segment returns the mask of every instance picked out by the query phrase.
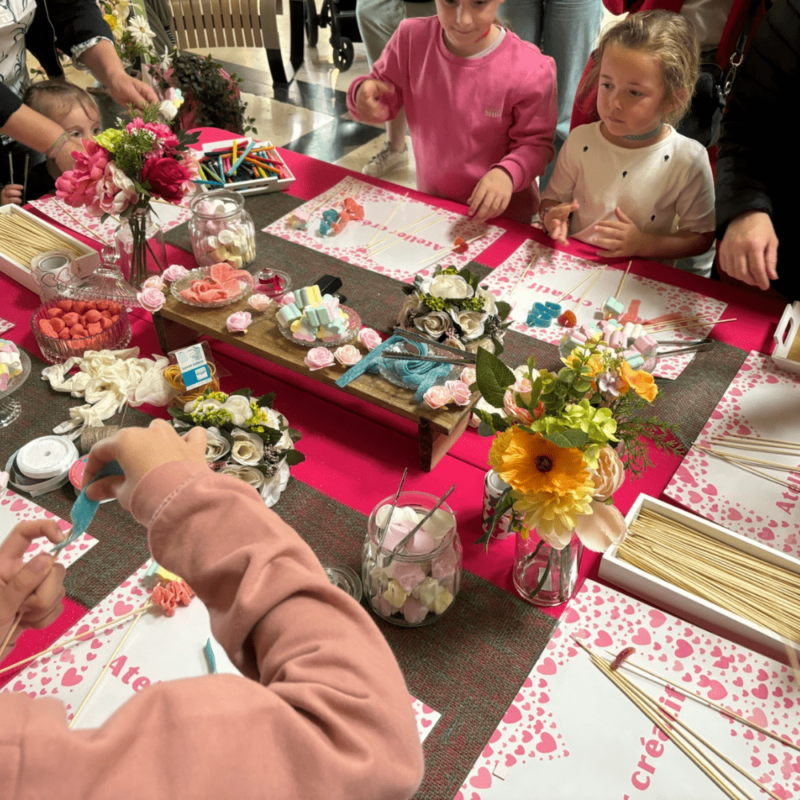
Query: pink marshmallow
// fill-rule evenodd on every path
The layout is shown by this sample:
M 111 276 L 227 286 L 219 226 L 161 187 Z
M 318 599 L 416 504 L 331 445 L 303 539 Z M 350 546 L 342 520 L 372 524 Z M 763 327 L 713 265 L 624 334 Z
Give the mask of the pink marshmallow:
M 412 625 L 420 624 L 424 620 L 428 613 L 428 608 L 409 595 L 402 608 L 403 615 L 406 622 Z
M 406 592 L 410 593 L 415 587 L 420 585 L 426 577 L 424 572 L 420 566 L 416 564 L 395 561 L 387 571 L 391 570 L 392 575 L 398 582 Z
M 406 551 L 412 555 L 422 555 L 431 552 L 435 546 L 433 538 L 430 534 L 421 528 L 415 535 L 406 545 Z

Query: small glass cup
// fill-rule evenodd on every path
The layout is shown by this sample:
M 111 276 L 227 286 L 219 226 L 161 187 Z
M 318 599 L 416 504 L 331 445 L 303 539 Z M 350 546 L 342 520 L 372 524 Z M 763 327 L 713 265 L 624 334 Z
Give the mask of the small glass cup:
M 192 245 L 195 257 L 199 266 L 210 266 L 216 263 L 226 262 L 236 269 L 240 269 L 250 264 L 255 258 L 256 249 L 254 224 L 250 214 L 244 209 L 244 198 L 238 193 L 224 189 L 197 194 L 190 203 L 191 217 L 189 223 Z
M 433 623 L 451 607 L 459 591 L 462 573 L 462 547 L 457 532 L 455 514 L 444 502 L 412 541 L 391 559 L 392 550 L 403 536 L 433 508 L 438 498 L 423 492 L 403 492 L 400 496 L 388 530 L 384 536 L 384 527 L 395 495 L 385 498 L 374 508 L 369 518 L 367 532 L 362 549 L 362 580 L 364 594 L 376 615 L 389 622 L 403 627 L 416 627 Z

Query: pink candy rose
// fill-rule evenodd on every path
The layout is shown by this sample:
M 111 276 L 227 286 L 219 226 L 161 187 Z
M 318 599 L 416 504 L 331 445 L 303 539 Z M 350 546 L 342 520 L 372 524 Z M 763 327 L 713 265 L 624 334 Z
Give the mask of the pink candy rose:
M 465 382 L 460 380 L 456 381 L 450 381 L 446 382 L 445 387 L 450 393 L 454 402 L 459 406 L 467 406 L 471 401 L 471 393 L 469 387 Z
M 382 340 L 379 334 L 374 330 L 370 328 L 362 328 L 358 334 L 358 341 L 370 351 L 371 351 L 380 344 L 381 344 Z
M 262 312 L 268 308 L 273 303 L 272 299 L 263 294 L 257 293 L 252 295 L 248 299 L 248 305 L 257 311 Z
M 172 264 L 163 272 L 163 278 L 167 281 L 171 282 L 179 280 L 188 274 L 188 270 L 184 267 L 177 264 Z
M 142 286 L 143 289 L 156 288 L 154 289 L 162 290 L 164 287 L 164 279 L 160 276 L 152 276 L 146 279 Z
M 240 311 L 232 314 L 227 318 L 226 323 L 227 330 L 232 333 L 246 333 L 252 321 L 252 316 L 250 312 Z
M 476 369 L 473 367 L 465 367 L 462 371 L 460 376 L 460 380 L 468 386 L 470 386 L 476 382 Z
M 453 400 L 450 390 L 445 386 L 432 386 L 423 396 L 424 401 L 431 409 L 439 409 L 446 405 Z
M 310 371 L 314 371 L 331 366 L 335 363 L 333 354 L 327 348 L 321 347 L 316 347 L 310 349 L 304 360 L 305 364 L 309 367 Z
M 137 294 L 137 299 L 141 306 L 152 313 L 160 310 L 165 303 L 165 299 L 164 295 L 160 289 L 152 287 L 147 287 Z
M 352 366 L 357 363 L 362 359 L 362 356 L 358 349 L 352 345 L 345 345 L 336 349 L 334 352 L 335 359 L 341 364 L 347 367 Z

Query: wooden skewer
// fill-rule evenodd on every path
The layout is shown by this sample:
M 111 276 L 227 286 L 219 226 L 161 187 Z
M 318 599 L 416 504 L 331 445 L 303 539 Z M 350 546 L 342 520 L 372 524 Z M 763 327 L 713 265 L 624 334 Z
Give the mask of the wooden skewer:
M 578 283 L 556 300 L 556 304 L 559 304 L 574 291 L 580 287 L 585 281 L 589 279 L 595 274 L 596 270 L 592 269 Z
M 4 651 L 20 622 L 22 617 L 22 615 L 19 611 L 16 615 L 12 625 L 8 632 L 8 633 L 0 646 L 0 656 L 1 658 Z
M 100 674 L 86 695 L 69 722 L 68 727 L 72 728 L 86 704 L 106 673 L 127 639 L 144 613 L 151 605 L 153 601 L 149 600 L 136 612 L 138 613 L 114 651 L 106 663 Z
M 617 291 L 615 295 L 615 299 L 619 300 L 618 299 L 622 291 L 624 284 L 626 280 L 632 264 L 632 259 L 628 264 L 624 273 L 620 281 Z
M 800 663 L 798 663 L 797 653 L 794 645 L 784 636 L 782 638 L 793 673 L 795 677 L 796 686 L 800 685 Z
M 408 197 L 408 191 L 403 197 L 402 196 L 385 221 L 379 226 L 369 241 L 364 247 L 368 249 L 372 244 L 375 238 L 383 231 L 385 231 L 390 221 L 404 203 Z
M 84 229 L 89 237 L 107 246 L 111 246 L 111 244 L 97 233 L 89 228 L 79 219 L 74 215 L 62 204 L 56 199 L 53 200 L 54 204 L 69 217 L 80 227 Z
M 672 687 L 687 697 L 707 705 L 713 708 L 728 717 L 736 720 L 786 746 L 800 752 L 800 746 L 781 737 L 768 729 L 757 724 L 716 702 L 700 694 L 677 685 L 668 678 L 630 659 L 626 659 L 621 663 L 621 668 L 634 668 L 657 679 L 665 685 Z
M 531 257 L 531 258 L 527 265 L 522 272 L 511 290 L 508 294 L 506 299 L 510 300 L 516 290 L 527 275 L 531 268 L 533 264 L 535 259 L 535 255 Z
M 705 325 L 712 327 L 718 324 L 729 322 L 737 321 L 737 318 L 733 318 L 714 320 L 709 320 L 706 318 L 698 318 L 694 320 L 690 318 L 686 320 L 680 319 L 657 324 L 660 330 L 653 332 L 660 333 L 680 327 L 686 327 L 690 328 Z
M 371 259 L 376 255 L 385 251 L 399 243 L 405 240 L 406 237 L 398 237 L 383 247 L 368 254 Z M 438 217 L 437 217 L 421 227 L 413 231 L 408 232 L 408 236 L 415 236 L 424 230 L 438 223 L 442 220 Z M 385 239 L 380 241 L 387 241 Z M 420 223 L 423 220 L 419 220 Z
M 730 433 L 725 435 L 728 437 L 762 443 L 767 443 L 778 444 L 800 449 L 800 443 L 770 438 L 760 437 L 753 435 L 745 435 Z
M 605 271 L 606 267 L 601 270 L 597 271 L 593 279 L 586 288 L 583 295 L 576 301 L 572 309 L 573 313 L 577 310 L 578 306 L 582 303 L 595 284 L 599 279 Z
M 682 317 L 644 324 L 642 328 L 654 328 L 672 324 L 682 324 L 689 321 L 700 320 L 707 320 L 711 325 L 711 320 L 708 319 L 711 315 L 710 313 Z
M 28 152 L 25 156 L 24 166 L 23 189 L 22 196 L 22 200 L 23 204 L 27 203 L 27 186 L 29 169 L 30 155 Z
M 460 247 L 460 244 L 455 244 L 445 250 L 423 259 L 416 264 L 418 266 L 427 262 L 439 259 L 448 253 L 453 251 Z M 463 244 L 469 245 L 476 241 L 485 237 L 488 233 L 483 233 L 468 240 Z
M 712 437 L 712 443 L 738 450 L 761 453 L 794 456 L 800 455 L 800 450 L 783 449 L 783 446 L 779 446 L 760 448 L 756 446 L 739 442 L 735 440 L 729 442 L 726 437 Z
M 411 222 L 399 229 L 395 230 L 373 244 L 372 246 L 376 247 L 412 227 L 420 223 L 434 215 L 439 213 L 437 208 L 415 221 Z
M 800 491 L 800 487 L 787 481 L 780 480 L 762 471 L 744 464 L 727 455 L 722 454 L 718 451 L 714 451 L 699 445 L 695 444 L 694 447 L 710 456 L 715 457 L 741 469 L 762 478 L 794 491 Z
M 4 667 L 0 670 L 0 674 L 13 670 L 18 667 L 44 656 L 53 651 L 64 648 L 68 645 L 78 641 L 88 641 L 88 637 L 99 631 L 113 626 L 138 613 L 138 609 L 134 610 L 100 625 L 86 632 L 62 642 L 59 642 L 49 648 L 32 655 L 14 664 Z
M 786 471 L 792 473 L 800 473 L 800 466 L 771 461 L 750 456 L 726 453 L 723 451 L 715 450 L 709 447 L 709 451 L 715 454 L 720 454 L 728 456 L 736 461 L 750 464 L 767 466 L 774 469 Z

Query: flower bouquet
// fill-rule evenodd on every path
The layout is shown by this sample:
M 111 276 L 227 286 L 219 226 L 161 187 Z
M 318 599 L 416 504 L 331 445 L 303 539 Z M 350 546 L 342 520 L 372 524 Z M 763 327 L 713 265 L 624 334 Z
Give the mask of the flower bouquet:
M 650 464 L 645 439 L 651 440 L 659 449 L 678 450 L 671 426 L 641 415 L 641 410 L 654 400 L 658 391 L 651 374 L 631 368 L 622 351 L 608 346 L 598 334 L 563 358 L 564 367 L 556 373 L 535 369 L 535 358 L 514 372 L 488 351 L 477 351 L 476 380 L 484 400 L 474 411 L 481 421 L 479 432 L 495 436 L 488 461 L 505 486 L 495 509 L 488 533 L 478 541 L 486 544 L 500 519 L 511 512 L 511 528 L 518 533 L 513 581 L 524 598 L 537 604 L 554 605 L 566 601 L 574 589 L 581 545 L 601 553 L 620 539 L 626 530 L 623 515 L 613 506 L 613 495 L 624 482 L 626 470 L 636 474 Z
M 181 409 L 168 409 L 178 428 L 201 426 L 207 431 L 206 459 L 215 471 L 242 479 L 258 490 L 268 508 L 275 504 L 288 483 L 289 468 L 305 460 L 305 456 L 293 447 L 300 438 L 300 433 L 290 428 L 285 417 L 272 408 L 274 392 L 253 400 L 250 389 L 242 389 L 229 395 L 222 392 L 209 389 L 200 396 L 190 401 Z
M 184 197 L 195 190 L 193 179 L 198 176 L 197 154 L 187 146 L 196 141 L 198 134 L 174 133 L 165 125 L 158 122 L 159 112 L 157 106 L 151 106 L 127 124 L 119 120 L 117 128 L 109 128 L 88 141 L 84 140 L 85 151 L 75 151 L 75 167 L 59 177 L 56 183 L 57 195 L 72 207 L 85 207 L 90 214 L 104 219 L 111 214 L 124 218 L 116 235 L 124 260 L 130 265 L 129 283 L 138 290 L 148 277 L 148 254 L 160 273 L 164 268 L 165 254 L 162 235 L 159 248 L 150 241 L 152 227 L 149 222 L 151 199 L 158 198 L 178 205 Z
M 453 347 L 474 352 L 482 348 L 498 354 L 503 350 L 502 341 L 510 321 L 506 322 L 511 306 L 504 302 L 497 302 L 491 293 L 479 286 L 477 277 L 466 269 L 436 267 L 433 276 L 425 278 L 416 276 L 412 285 L 404 287 L 407 297 L 399 314 L 398 325 L 405 329 L 417 331 L 437 342 Z
M 127 69 L 133 66 L 140 60 L 153 61 L 155 57 L 154 49 L 152 44 L 155 34 L 150 27 L 146 16 L 139 16 L 128 0 L 100 0 L 99 4 L 103 13 L 103 17 L 112 32 L 115 48 L 123 64 Z

